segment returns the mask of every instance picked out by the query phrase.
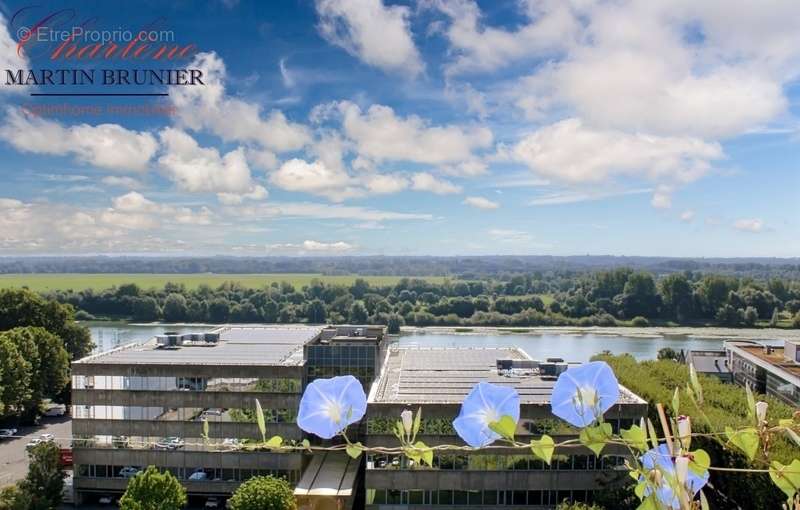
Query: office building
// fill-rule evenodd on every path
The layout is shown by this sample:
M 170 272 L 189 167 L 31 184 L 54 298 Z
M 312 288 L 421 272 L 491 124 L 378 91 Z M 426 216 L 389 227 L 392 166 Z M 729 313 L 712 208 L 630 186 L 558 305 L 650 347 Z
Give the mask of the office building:
M 729 341 L 724 344 L 728 357 L 728 363 L 732 371 L 734 381 L 741 385 L 749 384 L 756 393 L 771 395 L 794 407 L 800 407 L 800 342 L 785 339 L 784 346 L 763 345 L 759 343 L 747 341 Z

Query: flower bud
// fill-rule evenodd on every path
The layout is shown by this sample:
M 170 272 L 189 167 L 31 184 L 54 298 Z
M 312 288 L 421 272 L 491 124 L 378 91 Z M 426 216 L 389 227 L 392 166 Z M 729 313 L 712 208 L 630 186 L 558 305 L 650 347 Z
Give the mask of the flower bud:
M 689 457 L 683 456 L 678 456 L 675 461 L 676 477 L 678 481 L 681 486 L 685 486 L 688 477 L 689 461 L 690 461 Z
M 409 435 L 412 433 L 413 423 L 413 415 L 412 411 L 408 410 L 404 410 L 401 414 L 401 418 L 403 426 L 405 433 Z
M 756 402 L 756 415 L 759 425 L 766 421 L 766 415 L 768 407 L 768 403 L 763 401 Z
M 678 436 L 681 443 L 684 449 L 688 450 L 690 446 L 691 440 L 691 421 L 689 416 L 681 415 L 677 420 L 678 432 Z

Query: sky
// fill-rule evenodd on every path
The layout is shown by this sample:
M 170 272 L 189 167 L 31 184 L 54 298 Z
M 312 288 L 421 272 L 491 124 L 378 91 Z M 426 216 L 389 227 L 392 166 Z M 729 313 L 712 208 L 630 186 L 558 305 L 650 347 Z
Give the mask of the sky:
M 613 0 L 522 0 L 518 1 L 422 0 L 398 3 L 385 0 L 321 0 L 173 2 L 47 2 L 46 6 L 0 0 L 0 255 L 143 254 L 208 255 L 573 255 L 596 254 L 683 257 L 800 257 L 800 29 L 800 4 L 794 0 Z M 185 57 L 169 61 L 144 58 L 53 58 L 54 39 L 25 40 L 25 31 L 41 20 L 46 28 L 82 27 L 95 34 L 158 28 L 158 45 L 188 47 Z M 89 70 L 194 69 L 202 71 L 202 85 L 45 84 L 8 85 L 8 70 L 79 69 Z M 147 97 L 91 97 L 30 96 L 37 93 L 111 92 L 167 94 Z M 130 105 L 147 113 L 123 112 Z M 86 38 L 74 50 L 94 44 Z

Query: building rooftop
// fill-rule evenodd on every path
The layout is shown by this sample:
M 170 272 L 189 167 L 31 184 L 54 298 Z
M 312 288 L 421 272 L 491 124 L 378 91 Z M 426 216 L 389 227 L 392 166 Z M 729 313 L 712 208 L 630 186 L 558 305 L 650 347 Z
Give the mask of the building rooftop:
M 159 346 L 155 338 L 139 343 L 132 344 L 104 353 L 91 356 L 75 362 L 79 364 L 168 365 L 249 365 L 272 365 L 291 366 L 302 365 L 303 359 L 302 346 L 318 337 L 323 327 L 281 327 L 259 326 L 257 327 L 223 327 L 214 331 L 220 335 L 217 343 L 198 342 L 186 343 L 177 347 L 166 348 Z
M 382 374 L 370 395 L 370 403 L 403 404 L 415 404 L 434 403 L 447 404 L 460 403 L 476 383 L 484 381 L 494 384 L 514 387 L 520 395 L 521 403 L 537 405 L 549 403 L 556 377 L 542 376 L 534 371 L 520 372 L 510 376 L 499 373 L 497 366 L 497 360 L 529 360 L 529 356 L 519 348 L 402 348 L 394 347 L 389 350 Z M 621 387 L 620 403 L 643 403 L 641 399 L 625 388 Z
M 725 345 L 733 346 L 777 369 L 795 377 L 800 377 L 800 364 L 786 358 L 784 351 L 784 347 L 778 346 L 766 346 L 761 344 L 746 342 L 729 342 Z
M 727 362 L 727 353 L 723 350 L 692 350 L 688 352 L 687 361 L 691 362 L 694 366 L 696 371 L 702 373 L 712 373 L 727 374 L 732 373 Z

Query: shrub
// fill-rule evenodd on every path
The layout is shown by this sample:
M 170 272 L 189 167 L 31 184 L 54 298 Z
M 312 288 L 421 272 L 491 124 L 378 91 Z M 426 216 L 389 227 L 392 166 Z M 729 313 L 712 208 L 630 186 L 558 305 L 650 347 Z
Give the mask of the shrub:
M 177 510 L 184 507 L 187 503 L 186 491 L 177 479 L 168 471 L 162 473 L 154 466 L 149 466 L 145 471 L 138 474 L 131 479 L 125 492 L 120 501 L 120 509 L 125 510 Z
M 641 316 L 637 316 L 633 318 L 631 322 L 632 326 L 639 327 L 648 327 L 649 325 L 649 321 L 645 318 Z
M 254 477 L 239 486 L 228 503 L 230 510 L 296 510 L 297 506 L 291 486 L 285 480 L 268 476 Z

